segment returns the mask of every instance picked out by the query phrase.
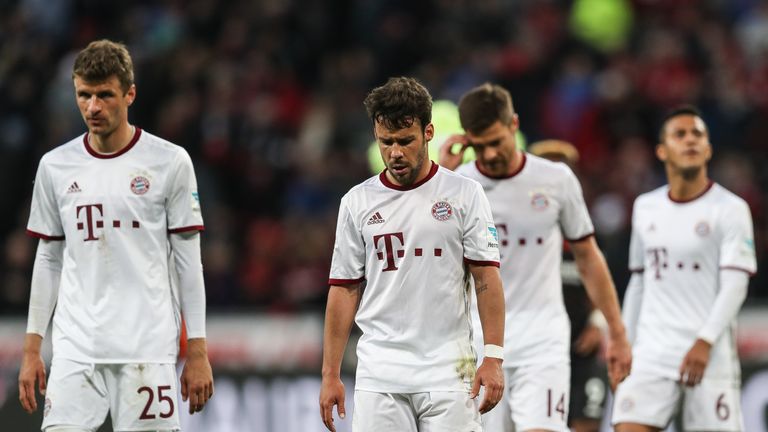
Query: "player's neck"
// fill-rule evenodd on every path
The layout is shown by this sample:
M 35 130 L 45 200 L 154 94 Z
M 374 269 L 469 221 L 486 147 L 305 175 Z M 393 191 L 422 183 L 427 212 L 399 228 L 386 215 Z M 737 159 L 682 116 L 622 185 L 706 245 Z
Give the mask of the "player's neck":
M 509 164 L 507 175 L 510 176 L 514 174 L 519 172 L 524 160 L 523 151 L 516 149 L 515 150 Z
M 92 149 L 97 152 L 103 154 L 109 154 L 118 152 L 127 146 L 133 139 L 135 132 L 135 127 L 126 122 L 118 127 L 115 131 L 107 135 L 100 135 L 89 133 L 88 138 L 88 142 Z
M 669 197 L 676 201 L 689 201 L 696 198 L 701 195 L 710 187 L 711 181 L 708 177 L 706 167 L 705 167 L 692 178 L 687 178 L 680 173 L 674 174 L 668 173 L 669 183 Z

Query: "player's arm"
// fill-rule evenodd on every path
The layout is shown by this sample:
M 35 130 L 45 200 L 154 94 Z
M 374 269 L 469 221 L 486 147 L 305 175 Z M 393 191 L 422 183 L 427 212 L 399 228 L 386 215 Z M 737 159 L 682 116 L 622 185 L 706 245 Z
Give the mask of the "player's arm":
M 570 242 L 571 249 L 574 255 L 575 261 L 589 298 L 595 306 L 605 317 L 608 327 L 607 359 L 611 384 L 614 386 L 628 375 L 631 367 L 631 349 L 627 340 L 625 328 L 622 320 L 616 291 L 604 257 L 592 235 L 582 240 Z
M 718 224 L 722 235 L 719 247 L 719 258 L 718 291 L 703 327 L 699 330 L 696 341 L 684 358 L 680 368 L 680 381 L 690 387 L 700 383 L 709 360 L 711 347 L 727 328 L 735 319 L 747 295 L 749 276 L 756 271 L 756 263 L 752 217 L 747 202 L 741 201 L 720 213 L 728 218 Z
M 628 341 L 632 344 L 636 338 L 638 321 L 643 298 L 644 285 L 643 284 L 643 273 L 635 271 L 631 275 L 630 280 L 625 291 L 623 307 L 623 315 Z
M 32 413 L 38 408 L 35 397 L 35 382 L 37 381 L 40 394 L 45 395 L 46 384 L 45 365 L 41 355 L 41 346 L 57 301 L 63 259 L 64 241 L 41 239 L 38 244 L 33 270 L 30 296 L 28 320 L 19 375 L 19 392 L 21 405 L 27 412 Z
M 320 399 L 321 416 L 324 424 L 331 431 L 335 431 L 332 412 L 333 406 L 337 404 L 337 411 L 340 418 L 345 418 L 345 389 L 340 377 L 342 360 L 359 302 L 361 290 L 359 282 L 341 285 L 331 285 L 329 290 L 326 309 L 324 329 L 322 376 Z
M 736 317 L 747 295 L 749 274 L 743 270 L 729 269 L 721 269 L 719 273 L 719 291 L 704 325 L 699 332 L 693 346 L 688 352 L 683 361 L 680 368 L 680 381 L 690 387 L 700 383 L 709 360 L 711 347 L 720 336 L 724 330 Z
M 502 369 L 505 316 L 505 308 L 503 288 L 498 267 L 491 265 L 485 265 L 469 264 L 469 268 L 474 280 L 478 310 L 483 331 L 485 350 L 483 362 L 478 369 L 472 390 L 471 397 L 475 397 L 479 394 L 480 386 L 485 386 L 485 396 L 479 407 L 480 413 L 485 413 L 491 410 L 503 396 L 504 382 Z
M 190 414 L 201 411 L 207 402 L 212 396 L 214 390 L 213 383 L 212 370 L 208 359 L 205 326 L 206 307 L 200 244 L 200 234 L 197 230 L 171 234 L 170 239 L 176 270 L 178 275 L 180 300 L 182 313 L 186 324 L 188 341 L 185 365 L 180 379 L 182 397 L 184 401 L 189 400 L 189 410 Z

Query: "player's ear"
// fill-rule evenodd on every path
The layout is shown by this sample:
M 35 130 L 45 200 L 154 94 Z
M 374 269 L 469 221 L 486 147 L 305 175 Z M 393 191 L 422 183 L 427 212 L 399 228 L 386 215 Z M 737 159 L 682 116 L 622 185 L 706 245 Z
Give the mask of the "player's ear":
M 425 137 L 425 141 L 427 142 L 431 141 L 434 136 L 434 127 L 432 123 L 429 123 L 425 128 L 424 133 Z
M 510 124 L 510 129 L 512 130 L 513 134 L 516 133 L 519 128 L 519 117 L 517 114 L 513 114 L 511 123 Z
M 659 160 L 663 162 L 666 162 L 668 155 L 668 150 L 665 144 L 664 143 L 660 143 L 656 145 L 655 150 L 656 155 Z
M 127 104 L 128 106 L 132 105 L 133 101 L 135 100 L 136 94 L 136 88 L 135 84 L 132 84 L 127 91 L 125 95 Z

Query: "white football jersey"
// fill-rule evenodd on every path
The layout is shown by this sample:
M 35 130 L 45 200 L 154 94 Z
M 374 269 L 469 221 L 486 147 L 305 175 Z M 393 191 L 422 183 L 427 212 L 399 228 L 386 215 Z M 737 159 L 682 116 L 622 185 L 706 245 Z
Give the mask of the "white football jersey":
M 392 184 L 383 173 L 352 188 L 341 200 L 329 284 L 336 285 L 367 281 L 355 319 L 362 332 L 357 348 L 358 359 L 356 389 L 380 392 L 407 393 L 434 391 L 469 391 L 476 364 L 469 314 L 469 280 L 471 276 L 465 263 L 498 266 L 499 259 L 496 232 L 488 202 L 479 184 L 432 163 L 429 176 L 408 188 Z
M 745 201 L 713 182 L 704 194 L 693 200 L 685 202 L 675 202 L 669 196 L 669 187 L 665 186 L 639 196 L 634 203 L 629 263 L 631 272 L 642 272 L 643 292 L 633 351 L 633 371 L 647 371 L 672 379 L 678 379 L 682 360 L 695 341 L 711 310 L 719 288 L 719 271 L 724 268 L 737 269 L 750 273 L 756 272 L 756 265 L 751 214 Z M 718 378 L 738 378 L 740 371 L 735 345 L 734 322 L 715 341 L 710 354 L 710 361 L 705 371 L 705 377 Z
M 499 235 L 501 260 L 501 274 L 505 293 L 506 317 L 504 347 L 505 351 L 504 366 L 510 367 L 547 362 L 569 361 L 570 322 L 564 306 L 560 269 L 562 258 L 563 236 L 569 240 L 580 240 L 593 234 L 593 226 L 584 201 L 581 187 L 576 177 L 567 165 L 550 161 L 524 152 L 522 166 L 516 173 L 501 179 L 487 177 L 480 172 L 475 162 L 462 165 L 457 172 L 480 182 L 491 204 L 493 216 Z M 481 332 L 477 311 L 473 310 L 475 332 Z
M 87 363 L 176 363 L 180 325 L 180 312 L 177 289 L 172 287 L 172 259 L 168 235 L 173 233 L 203 229 L 196 182 L 191 159 L 184 149 L 136 128 L 132 142 L 119 152 L 107 155 L 96 153 L 88 143 L 88 133 L 45 154 L 40 161 L 35 182 L 30 216 L 27 229 L 31 236 L 65 241 L 62 275 L 53 320 L 54 356 Z

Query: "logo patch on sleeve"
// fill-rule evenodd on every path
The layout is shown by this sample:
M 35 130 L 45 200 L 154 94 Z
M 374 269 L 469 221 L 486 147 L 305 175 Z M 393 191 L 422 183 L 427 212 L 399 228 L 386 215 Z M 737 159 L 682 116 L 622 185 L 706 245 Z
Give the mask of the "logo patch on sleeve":
M 199 211 L 200 209 L 199 195 L 197 191 L 193 191 L 191 194 L 192 198 L 192 209 L 195 211 Z
M 498 249 L 498 244 L 499 242 L 498 237 L 498 233 L 497 229 L 494 224 L 489 222 L 487 225 L 487 237 L 488 243 L 487 247 L 489 248 Z

